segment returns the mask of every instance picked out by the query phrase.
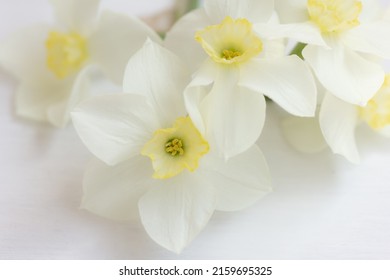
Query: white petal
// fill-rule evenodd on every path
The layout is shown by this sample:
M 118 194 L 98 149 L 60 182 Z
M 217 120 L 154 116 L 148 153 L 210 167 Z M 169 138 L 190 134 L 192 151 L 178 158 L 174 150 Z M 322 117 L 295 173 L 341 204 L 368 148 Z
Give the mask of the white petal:
M 218 198 L 217 210 L 224 211 L 237 211 L 245 208 L 253 204 L 272 190 L 269 170 L 265 159 L 262 153 L 258 147 L 254 144 L 250 149 L 243 153 L 226 161 L 222 158 L 214 157 L 207 157 L 207 166 L 203 168 L 202 173 L 205 172 L 209 181 L 217 188 L 217 200 Z M 206 165 L 206 158 L 204 162 Z
M 364 59 L 353 51 L 341 46 L 331 49 L 326 49 L 319 47 L 308 45 L 303 51 L 303 55 L 306 61 L 310 64 L 320 81 L 326 89 L 339 98 L 350 103 L 364 106 L 382 86 L 384 80 L 385 74 L 382 68 L 376 64 Z
M 355 129 L 358 118 L 358 112 L 355 106 L 347 103 L 329 94 L 327 94 L 324 99 L 320 111 L 320 125 L 325 139 L 334 153 L 342 155 L 350 161 L 354 163 L 359 163 L 360 160 L 355 141 Z
M 257 57 L 267 59 L 272 59 L 284 57 L 286 56 L 287 46 L 286 41 L 287 43 L 287 40 L 281 39 L 278 39 L 274 40 L 267 40 L 263 41 L 263 49 L 259 56 Z
M 273 39 L 288 38 L 292 39 L 299 42 L 317 45 L 325 46 L 326 42 L 324 41 L 320 31 L 317 26 L 310 22 L 303 22 L 305 23 L 289 24 L 283 24 L 279 25 L 275 24 L 255 24 L 254 27 L 255 32 L 259 35 L 260 38 L 265 38 L 269 40 Z
M 282 23 L 290 23 L 303 22 L 308 20 L 309 16 L 307 10 L 307 0 L 275 0 L 275 7 L 276 11 L 278 14 Z
M 173 124 L 174 120 L 178 117 L 187 115 L 184 106 L 183 94 L 185 86 L 189 83 L 190 78 L 190 74 L 185 66 L 179 58 L 171 52 L 148 39 L 143 47 L 130 59 L 127 65 L 124 77 L 123 87 L 125 92 L 143 95 L 147 97 L 160 119 L 163 126 L 169 126 Z
M 193 76 L 193 77 L 189 86 L 205 86 L 209 85 L 215 81 L 221 68 L 219 64 L 215 63 L 211 58 L 209 58 L 202 62 L 201 67 L 197 70 Z
M 50 0 L 51 4 L 52 4 L 57 17 L 59 21 L 69 29 L 74 30 L 81 31 L 84 33 L 88 32 L 93 26 L 97 16 L 99 7 L 100 0 Z
M 359 16 L 359 20 L 361 23 L 361 25 L 375 21 L 376 21 L 383 16 L 384 5 L 382 4 L 387 1 L 385 0 L 360 0 L 362 3 L 363 8 L 361 13 Z
M 138 156 L 113 167 L 109 166 L 96 159 L 89 164 L 84 175 L 83 186 L 84 193 L 81 207 L 93 213 L 107 218 L 121 221 L 126 220 L 135 219 L 138 215 L 138 202 L 140 198 L 148 189 L 148 181 L 151 177 L 153 172 L 149 159 L 142 156 Z
M 249 148 L 256 142 L 260 135 L 265 121 L 265 100 L 263 95 L 243 87 L 238 87 L 237 84 L 239 74 L 238 69 L 221 68 L 219 75 L 210 93 L 202 101 L 200 110 L 205 123 L 207 139 L 212 147 L 216 148 L 225 158 L 229 158 L 245 151 Z
M 320 126 L 318 117 L 312 118 L 304 118 L 291 116 L 284 119 L 281 125 L 283 133 L 286 139 L 291 146 L 297 150 L 304 153 L 317 153 L 323 150 L 328 146 L 322 134 Z
M 143 96 L 128 94 L 113 94 L 109 95 L 96 96 L 82 103 L 73 111 L 71 115 L 74 126 L 83 142 L 92 153 L 109 165 L 113 165 L 122 162 L 139 153 L 144 144 L 149 141 L 156 129 L 161 128 L 151 108 Z
M 101 15 L 96 31 L 91 36 L 89 40 L 89 48 L 91 55 L 91 60 L 99 64 L 109 77 L 118 83 L 121 83 L 123 79 L 124 70 L 129 59 L 144 43 L 148 37 L 157 42 L 162 41 L 155 32 L 149 27 L 147 25 L 136 18 L 112 12 L 106 11 Z
M 254 23 L 259 22 L 267 22 L 271 17 L 274 9 L 274 5 L 273 1 L 267 0 L 206 0 L 204 4 L 205 9 L 210 19 L 214 20 L 217 24 L 218 23 L 223 20 L 226 16 L 230 16 L 234 19 L 245 18 Z
M 258 57 L 261 58 L 271 59 L 283 57 L 285 56 L 287 49 L 287 42 L 284 38 L 280 39 L 266 39 L 260 36 L 263 45 L 262 46 L 263 48 L 261 52 Z M 279 19 L 277 14 L 273 12 L 273 14 L 267 25 L 275 25 L 279 24 Z M 256 31 L 255 29 L 256 23 L 253 27 L 253 30 Z
M 169 250 L 178 253 L 193 240 L 206 225 L 214 211 L 216 204 L 215 190 L 207 180 L 203 180 L 194 174 L 183 173 L 169 180 L 160 180 L 155 182 L 155 186 L 144 195 L 139 202 L 139 210 L 142 222 L 147 232 L 154 241 Z
M 265 60 L 255 60 L 247 63 L 241 67 L 240 85 L 247 87 L 254 91 L 261 92 L 269 97 L 290 113 L 299 116 L 314 116 L 316 105 L 316 94 L 317 94 L 315 82 L 310 70 L 306 64 L 300 59 L 296 55 L 282 58 Z
M 0 66 L 17 78 L 20 81 L 31 83 L 35 83 L 38 80 L 44 82 L 53 82 L 56 80 L 54 75 L 49 70 L 46 63 L 46 53 L 45 42 L 47 39 L 49 33 L 50 27 L 46 25 L 35 25 L 28 28 L 15 32 L 0 44 Z
M 376 55 L 382 58 L 390 59 L 390 23 L 380 22 L 373 23 L 363 24 L 347 32 L 343 39 L 346 44 L 353 50 Z
M 52 84 L 38 83 L 33 83 L 31 84 L 22 82 L 18 87 L 16 91 L 16 112 L 19 116 L 36 121 L 41 121 L 48 122 L 48 112 L 51 107 L 61 103 L 67 98 L 70 86 L 66 86 L 63 84 L 56 85 Z
M 187 111 L 190 116 L 192 121 L 201 134 L 206 135 L 206 128 L 201 111 L 201 104 L 203 100 L 211 90 L 211 84 L 213 83 L 217 76 L 220 68 L 218 66 L 211 58 L 205 60 L 203 64 L 195 74 L 194 74 L 191 82 L 185 90 L 184 93 L 184 98 L 185 104 Z
M 55 104 L 48 109 L 48 118 L 49 122 L 56 126 L 60 127 L 64 127 L 69 121 L 70 117 L 70 111 L 75 108 L 77 104 L 84 100 L 89 96 L 91 79 L 90 75 L 94 70 L 94 66 L 89 66 L 81 70 L 74 81 L 72 88 L 68 90 L 66 97 L 62 101 Z
M 184 95 L 185 104 L 187 111 L 191 118 L 194 124 L 201 133 L 201 134 L 205 135 L 206 131 L 205 125 L 201 111 L 201 104 L 203 100 L 207 95 L 210 92 L 211 86 L 217 76 L 219 68 L 211 58 L 206 60 L 197 72 L 195 73 L 191 82 L 185 90 Z
M 208 142 L 218 150 L 219 154 L 227 158 L 231 157 L 244 151 L 253 145 L 260 135 L 264 124 L 265 116 L 265 101 L 263 95 L 243 87 L 238 87 L 237 83 L 239 75 L 239 69 L 216 66 L 210 59 L 203 66 L 199 72 L 195 74 L 194 79 L 185 91 L 186 108 L 193 122 L 200 132 L 205 135 Z M 214 84 L 212 90 L 210 85 L 214 80 Z
M 207 54 L 199 43 L 195 41 L 195 35 L 196 31 L 201 30 L 208 26 L 212 24 L 210 20 L 204 10 L 205 9 L 198 9 L 187 14 L 177 21 L 171 29 L 166 35 L 164 42 L 164 46 L 165 46 L 172 51 L 182 59 L 183 59 L 186 64 L 192 72 L 196 71 L 204 60 L 207 58 Z
M 192 121 L 195 126 L 202 135 L 206 135 L 206 128 L 204 120 L 201 111 L 201 106 L 202 102 L 207 95 L 210 91 L 211 90 L 206 87 L 202 87 L 198 86 L 200 87 L 191 87 L 187 89 L 186 89 L 184 97 L 185 97 L 185 102 L 188 113 L 191 118 Z

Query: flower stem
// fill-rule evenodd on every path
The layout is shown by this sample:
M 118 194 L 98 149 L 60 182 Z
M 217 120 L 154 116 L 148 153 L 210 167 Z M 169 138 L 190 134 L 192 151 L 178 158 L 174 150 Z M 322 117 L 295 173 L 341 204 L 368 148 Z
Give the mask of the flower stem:
M 200 4 L 199 1 L 200 0 L 190 0 L 189 2 L 188 11 L 194 10 L 194 9 L 198 8 Z
M 305 48 L 307 44 L 299 42 L 300 43 L 297 43 L 293 50 L 290 53 L 290 55 L 294 55 L 294 54 L 301 58 L 302 59 L 303 59 L 302 52 L 304 48 Z

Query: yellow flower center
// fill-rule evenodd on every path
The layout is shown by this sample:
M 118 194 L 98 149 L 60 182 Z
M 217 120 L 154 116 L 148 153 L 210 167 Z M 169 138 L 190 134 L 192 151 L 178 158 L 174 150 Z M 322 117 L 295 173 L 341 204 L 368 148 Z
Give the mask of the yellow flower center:
M 196 128 L 189 117 L 181 117 L 176 120 L 172 128 L 160 129 L 155 132 L 152 139 L 144 145 L 141 151 L 142 155 L 149 157 L 152 161 L 154 172 L 153 177 L 157 179 L 165 179 L 173 177 L 179 174 L 185 169 L 192 171 L 196 170 L 198 166 L 198 162 L 201 157 L 209 151 L 209 145 Z
M 81 68 L 88 57 L 87 43 L 85 39 L 80 35 L 76 33 L 70 33 L 66 34 L 57 32 L 50 32 L 46 41 L 47 57 L 47 65 L 50 70 L 54 73 L 57 78 L 63 79 L 75 72 Z
M 378 92 L 368 103 L 365 107 L 359 107 L 359 114 L 361 118 L 371 127 L 376 130 L 381 129 L 389 125 L 390 125 L 390 74 L 388 74 L 382 87 Z
M 353 0 L 308 0 L 307 5 L 310 18 L 314 23 L 318 25 L 323 33 L 335 33 L 345 31 L 350 29 L 359 25 L 360 23 L 358 18 L 362 10 L 362 5 L 361 1 Z
M 171 141 L 168 141 L 165 146 L 165 151 L 169 154 L 173 156 L 180 156 L 184 155 L 184 152 L 182 140 L 178 139 L 179 138 L 175 138 Z
M 239 51 L 229 50 L 223 50 L 222 55 L 223 58 L 227 60 L 231 60 L 242 55 L 243 54 Z
M 262 41 L 253 33 L 251 22 L 245 19 L 238 19 L 234 20 L 230 17 L 226 17 L 221 24 L 207 27 L 203 30 L 197 32 L 195 38 L 202 46 L 206 53 L 217 63 L 229 64 L 240 63 L 247 61 L 262 52 L 263 46 Z

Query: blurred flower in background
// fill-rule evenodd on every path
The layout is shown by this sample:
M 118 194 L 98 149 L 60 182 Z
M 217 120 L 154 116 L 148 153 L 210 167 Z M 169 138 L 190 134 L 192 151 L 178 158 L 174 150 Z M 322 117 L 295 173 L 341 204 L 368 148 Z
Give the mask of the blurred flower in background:
M 16 112 L 20 116 L 34 120 L 47 122 L 60 127 L 65 125 L 69 119 L 69 111 L 79 102 L 89 95 L 90 75 L 96 69 L 103 71 L 107 78 L 117 83 L 121 83 L 125 66 L 132 54 L 141 47 L 144 42 L 148 37 L 160 43 L 160 38 L 153 30 L 136 18 L 121 14 L 105 11 L 98 17 L 99 0 L 86 0 L 82 1 L 70 0 L 50 0 L 58 22 L 54 25 L 46 24 L 37 24 L 17 32 L 0 44 L 0 66 L 13 75 L 19 82 L 16 92 Z

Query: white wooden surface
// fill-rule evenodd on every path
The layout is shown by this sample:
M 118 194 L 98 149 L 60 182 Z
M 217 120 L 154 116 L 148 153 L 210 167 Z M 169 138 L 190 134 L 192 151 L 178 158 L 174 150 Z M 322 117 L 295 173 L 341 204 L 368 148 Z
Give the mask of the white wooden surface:
M 146 234 L 140 224 L 121 224 L 100 218 L 78 208 L 81 197 L 81 183 L 83 171 L 91 155 L 80 142 L 72 127 L 60 130 L 20 119 L 14 116 L 13 93 L 16 82 L 10 77 L 1 72 L 0 77 L 0 259 L 215 259 L 390 259 L 390 141 L 374 134 L 364 127 L 358 131 L 358 140 L 363 162 L 357 167 L 328 151 L 315 155 L 303 155 L 290 149 L 281 136 L 278 126 L 279 114 L 274 106 L 269 106 L 266 127 L 259 142 L 268 159 L 274 183 L 274 192 L 251 208 L 237 213 L 216 213 L 205 230 L 181 255 L 171 253 L 156 245 Z M 51 20 L 50 8 L 44 0 L 0 0 L 0 40 L 10 33 L 33 22 Z M 104 6 L 140 15 L 148 15 L 169 5 L 170 1 L 106 0 Z

